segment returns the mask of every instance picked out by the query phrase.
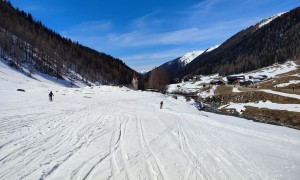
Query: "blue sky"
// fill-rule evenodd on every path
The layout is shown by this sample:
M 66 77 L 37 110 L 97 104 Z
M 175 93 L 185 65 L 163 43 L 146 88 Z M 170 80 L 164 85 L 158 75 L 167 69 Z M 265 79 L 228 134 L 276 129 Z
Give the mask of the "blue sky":
M 241 30 L 250 26 L 272 15 L 288 11 L 300 5 L 300 0 L 85 0 L 11 0 L 12 5 L 32 14 L 36 20 L 41 20 L 43 24 L 64 36 L 67 37 L 84 45 L 113 56 L 122 59 L 127 65 L 136 70 L 149 69 L 181 56 L 190 51 L 197 50 L 204 50 L 214 45 L 220 44 L 233 35 Z

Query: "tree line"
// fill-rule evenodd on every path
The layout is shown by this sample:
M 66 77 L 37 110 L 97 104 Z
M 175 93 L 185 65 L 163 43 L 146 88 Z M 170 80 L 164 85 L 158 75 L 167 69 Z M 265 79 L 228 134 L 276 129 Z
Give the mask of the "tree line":
M 41 21 L 37 21 L 33 19 L 32 15 L 23 11 L 13 8 L 10 2 L 0 1 L 0 53 L 1 57 L 11 56 L 17 67 L 25 63 L 28 65 L 31 70 L 36 69 L 44 73 L 52 75 L 58 78 L 61 78 L 66 75 L 72 79 L 80 79 L 87 82 L 111 83 L 116 84 L 125 84 L 130 83 L 134 71 L 127 66 L 122 60 L 103 53 L 98 52 L 62 36 L 43 25 Z
M 201 74 L 205 75 L 209 74 L 218 73 L 221 75 L 225 75 L 245 72 L 258 69 L 264 67 L 277 63 L 282 63 L 288 60 L 296 60 L 300 58 L 300 6 L 288 12 L 275 19 L 268 24 L 259 28 L 258 24 L 245 29 L 233 36 L 216 49 L 210 52 L 204 53 L 191 62 L 183 69 L 176 74 L 177 77 L 182 77 L 188 74 Z

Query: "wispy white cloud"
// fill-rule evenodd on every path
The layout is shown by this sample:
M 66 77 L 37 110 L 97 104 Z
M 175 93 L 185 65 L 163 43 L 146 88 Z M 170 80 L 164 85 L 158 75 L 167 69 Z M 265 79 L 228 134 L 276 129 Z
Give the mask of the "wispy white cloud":
M 137 18 L 133 20 L 133 23 L 135 27 L 133 28 L 143 28 L 148 27 L 154 24 L 159 24 L 163 22 L 164 21 L 160 18 L 155 18 L 155 16 L 156 16 L 160 13 L 161 9 L 158 9 L 154 11 Z
M 193 5 L 190 9 L 192 13 L 199 13 L 204 14 L 209 13 L 210 10 L 212 10 L 213 6 L 219 2 L 221 0 L 207 0 L 203 1 L 197 4 Z
M 101 32 L 106 31 L 110 29 L 112 25 L 111 21 L 86 21 L 73 26 L 59 32 L 65 36 L 94 36 Z
M 110 34 L 107 40 L 112 43 L 118 46 L 127 47 L 143 46 L 164 45 L 175 45 L 184 44 L 199 43 L 208 40 L 212 41 L 212 40 L 228 38 L 228 36 L 233 34 L 233 29 L 241 29 L 251 25 L 255 22 L 256 18 L 247 20 L 243 19 L 221 22 L 223 21 L 213 23 L 209 27 L 203 28 L 194 27 L 185 29 L 180 29 L 173 31 L 164 32 L 158 33 L 147 33 L 139 31 L 134 31 L 122 34 Z
M 204 15 L 209 14 L 220 1 L 221 0 L 205 0 L 195 4 L 194 4 L 188 7 L 178 11 L 179 14 L 186 14 L 190 16 L 185 18 L 191 18 L 195 16 Z
M 181 45 L 202 44 L 207 41 L 219 41 L 217 42 L 223 41 L 228 38 L 232 35 L 238 31 L 233 29 L 236 29 L 240 30 L 254 24 L 254 23 L 258 22 L 259 18 L 252 18 L 247 20 L 243 19 L 228 21 L 224 21 L 216 22 L 205 28 L 198 28 L 196 27 L 172 31 L 152 33 L 146 32 L 141 30 L 137 30 L 129 32 L 123 33 L 107 33 L 99 31 L 98 33 L 86 33 L 92 29 L 97 29 L 92 27 L 97 26 L 97 22 L 92 26 L 86 26 L 87 23 L 83 23 L 73 30 L 63 32 L 63 35 L 100 51 L 117 51 L 118 49 L 122 50 L 130 48 L 148 48 L 161 46 L 174 45 Z M 132 56 L 133 59 L 143 58 L 139 55 Z M 100 29 L 102 29 L 102 25 L 98 23 Z M 173 52 L 172 57 L 176 57 Z M 104 29 L 106 28 L 106 25 L 103 25 Z M 167 53 L 161 53 L 165 55 Z M 109 23 L 107 26 L 109 27 Z M 84 26 L 81 28 L 79 27 Z
M 152 67 L 157 66 L 165 62 L 181 56 L 187 52 L 187 47 L 199 47 L 208 48 L 206 44 L 213 44 L 222 42 L 240 30 L 258 22 L 259 18 L 249 17 L 246 20 L 244 17 L 225 20 L 214 17 L 215 21 L 205 20 L 205 25 L 199 25 L 198 20 L 188 23 L 182 19 L 192 19 L 194 15 L 196 17 L 201 13 L 209 13 L 219 6 L 219 0 L 206 0 L 184 9 L 191 12 L 178 16 L 183 18 L 175 22 L 171 21 L 169 17 L 162 16 L 163 12 L 160 8 L 142 16 L 134 19 L 121 31 L 112 29 L 112 21 L 93 21 L 83 22 L 74 26 L 63 32 L 64 35 L 73 39 L 87 46 L 103 52 L 109 53 L 125 61 L 126 64 L 137 69 L 142 69 L 147 66 Z M 175 49 L 170 50 L 166 50 L 167 47 Z M 154 53 L 153 48 L 156 49 Z M 161 46 L 161 52 L 159 50 Z
M 141 46 L 162 45 L 170 45 L 183 43 L 187 43 L 199 41 L 200 39 L 205 38 L 204 35 L 207 35 L 204 31 L 197 28 L 193 28 L 189 29 L 184 29 L 173 31 L 158 33 L 154 33 L 148 34 L 143 32 L 137 31 L 135 31 L 123 34 L 110 34 L 108 39 L 109 41 L 115 43 L 119 42 L 118 43 L 119 46 Z

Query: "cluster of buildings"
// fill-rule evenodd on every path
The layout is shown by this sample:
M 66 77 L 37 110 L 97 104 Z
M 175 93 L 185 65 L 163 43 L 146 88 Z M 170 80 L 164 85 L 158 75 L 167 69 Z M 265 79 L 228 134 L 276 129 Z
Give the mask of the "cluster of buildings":
M 253 76 L 249 75 L 247 79 L 244 75 L 230 75 L 232 76 L 227 76 L 227 83 L 230 84 L 238 85 L 243 86 L 247 86 L 253 84 L 258 83 L 264 80 L 268 79 L 268 76 L 264 75 Z
M 268 76 L 264 75 L 253 76 L 249 75 L 250 76 L 240 75 L 230 75 L 226 77 L 221 76 L 213 77 L 208 84 L 215 85 L 234 85 L 247 86 L 253 84 L 258 83 L 264 80 L 268 79 Z M 196 75 L 194 76 L 187 76 L 182 79 L 182 81 L 186 82 L 187 81 L 201 81 L 201 79 L 206 76 Z

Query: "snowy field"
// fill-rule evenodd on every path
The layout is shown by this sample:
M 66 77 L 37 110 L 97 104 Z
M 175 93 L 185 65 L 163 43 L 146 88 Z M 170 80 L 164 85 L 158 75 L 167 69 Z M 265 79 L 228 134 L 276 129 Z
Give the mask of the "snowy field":
M 258 123 L 235 117 L 218 115 L 199 111 L 181 98 L 177 99 L 155 93 L 133 91 L 123 88 L 106 86 L 75 88 L 68 88 L 55 84 L 53 80 L 45 79 L 39 76 L 32 78 L 27 77 L 0 62 L 0 179 L 119 179 L 161 179 L 168 180 L 185 179 L 237 179 L 300 179 L 300 131 L 288 128 Z M 51 89 L 54 93 L 54 101 L 50 102 L 47 95 Z M 163 109 L 159 109 L 160 100 L 164 101 Z M 25 92 L 15 91 L 21 87 Z

